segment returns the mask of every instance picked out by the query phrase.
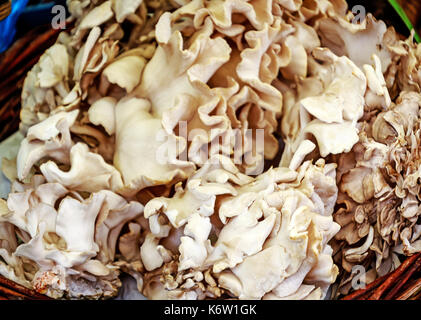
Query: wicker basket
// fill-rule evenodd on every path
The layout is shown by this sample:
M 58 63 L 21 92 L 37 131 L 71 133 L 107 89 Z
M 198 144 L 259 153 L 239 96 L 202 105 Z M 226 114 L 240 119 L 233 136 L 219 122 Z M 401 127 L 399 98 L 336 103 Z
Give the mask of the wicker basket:
M 399 2 L 407 14 L 413 24 L 418 31 L 419 34 L 421 30 L 421 2 L 418 0 L 413 0 L 407 1 L 409 0 L 400 0 Z
M 364 289 L 358 290 L 341 299 L 344 300 L 421 300 L 421 252 L 406 259 L 397 269 L 367 285 Z

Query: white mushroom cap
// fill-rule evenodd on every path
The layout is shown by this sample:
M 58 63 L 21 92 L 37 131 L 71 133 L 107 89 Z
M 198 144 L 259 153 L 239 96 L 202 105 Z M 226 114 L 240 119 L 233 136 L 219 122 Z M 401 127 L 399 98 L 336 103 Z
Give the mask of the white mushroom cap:
M 142 0 L 112 0 L 112 7 L 115 13 L 117 22 L 122 23 L 129 15 L 134 13 L 142 3 L 144 1 Z
M 77 191 L 93 192 L 106 189 L 116 191 L 120 190 L 123 186 L 121 175 L 114 167 L 106 163 L 100 155 L 89 151 L 89 149 L 87 145 L 83 143 L 77 143 L 70 149 L 70 163 L 71 167 L 69 171 L 65 172 L 59 169 L 56 163 L 52 161 L 48 161 L 40 166 L 40 170 L 48 182 L 56 182 L 70 189 Z

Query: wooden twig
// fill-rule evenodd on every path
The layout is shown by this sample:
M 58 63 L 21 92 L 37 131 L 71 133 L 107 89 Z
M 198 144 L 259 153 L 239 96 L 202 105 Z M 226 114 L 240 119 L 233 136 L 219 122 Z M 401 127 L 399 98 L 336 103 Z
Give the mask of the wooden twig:
M 396 298 L 396 300 L 407 300 L 409 299 L 415 294 L 421 290 L 421 279 L 418 279 L 411 283 L 409 287 L 404 290 L 404 292 L 400 293 Z
M 409 300 L 421 300 L 421 292 L 417 293 L 414 297 L 413 295 Z
M 0 89 L 0 100 L 2 103 L 3 104 L 8 101 L 10 97 L 19 93 L 19 89 L 13 86 L 9 86 L 11 87 L 1 88 Z M 4 107 L 2 104 L 1 108 L 2 112 L 5 112 Z
M 396 270 L 391 273 L 388 277 L 379 287 L 375 289 L 373 293 L 368 299 L 369 300 L 379 300 L 383 294 L 395 284 L 395 283 L 410 266 L 420 257 L 420 253 L 418 253 L 406 259 Z
M 387 279 L 388 275 L 389 274 L 387 274 L 375 280 L 366 286 L 365 288 L 357 290 L 341 299 L 342 300 L 357 300 L 361 299 L 368 294 L 371 294 L 372 291 L 382 284 L 385 279 Z
M 0 132 L 0 140 L 2 140 L 15 132 L 19 127 L 20 120 L 20 116 L 18 113 L 16 116 L 12 117 L 12 119 L 7 122 L 6 123 Z
M 7 73 L 11 71 L 12 70 L 29 56 L 33 55 L 42 45 L 62 31 L 61 29 L 51 29 L 46 32 L 34 38 L 33 39 L 20 55 L 19 55 L 7 65 L 6 65 L 2 71 L 2 73 Z
M 1 76 L 4 72 L 4 71 L 13 61 L 24 49 L 36 36 L 38 34 L 42 31 L 40 28 L 36 28 L 32 30 L 31 30 L 26 34 L 22 37 L 14 42 L 14 43 L 8 50 L 3 53 L 2 53 L 0 61 L 0 74 Z

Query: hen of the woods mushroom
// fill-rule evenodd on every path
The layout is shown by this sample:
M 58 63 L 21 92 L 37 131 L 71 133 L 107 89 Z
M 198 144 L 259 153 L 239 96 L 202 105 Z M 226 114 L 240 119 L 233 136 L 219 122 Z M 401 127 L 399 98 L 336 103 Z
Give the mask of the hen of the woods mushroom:
M 115 296 L 122 284 L 120 277 L 124 272 L 136 279 L 138 290 L 149 299 L 323 299 L 334 282 L 343 294 L 351 289 L 353 265 L 365 266 L 369 282 L 400 265 L 400 257 L 421 251 L 419 175 L 421 52 L 411 38 L 403 42 L 393 30 L 370 15 L 358 23 L 344 1 L 258 0 L 85 0 L 67 0 L 74 24 L 73 30 L 63 32 L 28 74 L 22 91 L 21 132 L 25 135 L 15 159 L 3 159 L 2 171 L 13 184 L 8 200 L 0 200 L 0 275 L 55 298 L 106 298 Z

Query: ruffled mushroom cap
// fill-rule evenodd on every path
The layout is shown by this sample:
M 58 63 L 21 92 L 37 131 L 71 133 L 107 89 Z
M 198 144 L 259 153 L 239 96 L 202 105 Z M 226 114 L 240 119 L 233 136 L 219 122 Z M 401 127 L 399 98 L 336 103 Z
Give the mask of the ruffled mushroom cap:
M 22 105 L 20 129 L 24 133 L 31 126 L 43 120 L 56 111 L 67 111 L 79 108 L 85 101 L 90 104 L 112 92 L 110 86 L 118 95 L 123 96 L 123 92 L 119 92 L 115 86 L 121 86 L 122 90 L 130 91 L 138 84 L 145 61 L 150 58 L 155 46 L 150 39 L 140 41 L 138 37 L 143 32 L 147 35 L 150 31 L 144 30 L 154 26 L 153 22 L 146 28 L 145 24 L 148 3 L 140 1 L 88 1 L 68 0 L 68 6 L 69 10 L 75 20 L 75 27 L 69 33 L 63 32 L 59 35 L 57 42 L 43 54 L 39 61 L 28 74 L 25 80 L 22 92 Z M 133 46 L 136 41 L 135 54 L 117 56 L 123 46 L 127 52 Z M 156 6 L 149 11 L 161 15 L 161 5 Z M 124 30 L 120 26 L 124 21 L 129 27 Z M 121 76 L 121 72 L 126 72 L 126 77 Z M 123 41 L 125 34 L 128 42 Z
M 124 183 L 124 188 L 121 192 L 128 195 L 133 195 L 146 187 L 170 183 L 178 179 L 184 179 L 193 172 L 194 167 L 192 163 L 176 159 L 181 149 L 175 144 L 169 146 L 177 150 L 165 150 L 165 146 L 162 142 L 158 140 L 159 134 L 164 135 L 165 133 L 161 125 L 161 121 L 153 116 L 149 113 L 151 106 L 149 100 L 134 98 L 128 98 L 120 100 L 115 108 L 116 122 L 116 140 L 114 158 L 114 165 L 121 172 Z M 170 142 L 172 142 L 178 138 L 172 134 Z M 159 153 L 162 148 L 164 153 L 161 158 Z
M 64 112 L 58 113 L 29 128 L 26 136 L 21 143 L 21 145 L 17 157 L 17 177 L 21 180 L 25 179 L 34 165 L 40 160 L 46 157 L 54 159 L 62 163 L 67 164 L 69 160 L 69 153 L 73 144 L 70 133 L 70 128 L 74 123 L 79 112 L 77 109 L 68 113 Z
M 355 17 L 351 16 L 347 19 L 340 17 L 330 17 L 319 20 L 319 34 L 321 38 L 322 45 L 332 50 L 336 55 L 340 56 L 344 55 L 348 57 L 361 69 L 365 64 L 370 64 L 373 53 L 378 56 L 382 63 L 382 73 L 386 71 L 392 62 L 393 52 L 388 48 L 392 47 L 393 43 L 388 43 L 385 45 L 386 40 L 391 41 L 388 37 L 392 31 L 389 31 L 385 23 L 377 20 L 369 13 L 361 23 L 353 23 Z M 397 35 L 394 40 L 395 43 L 399 41 Z
M 40 170 L 41 172 L 48 182 L 54 182 L 59 183 L 69 189 L 82 192 L 94 192 L 98 190 L 110 190 L 117 191 L 123 188 L 123 184 L 121 174 L 112 166 L 106 163 L 102 157 L 96 153 L 90 152 L 88 146 L 82 143 L 78 143 L 70 149 L 70 170 L 66 172 L 60 169 L 54 161 L 48 161 L 40 166 Z
M 397 68 L 395 76 L 397 78 L 391 78 L 396 81 L 400 90 L 405 91 L 411 91 L 420 92 L 421 88 L 421 50 L 419 45 L 415 45 L 412 37 L 407 40 L 405 44 L 409 49 L 403 51 L 406 53 L 402 55 L 401 59 L 395 62 L 395 68 Z

